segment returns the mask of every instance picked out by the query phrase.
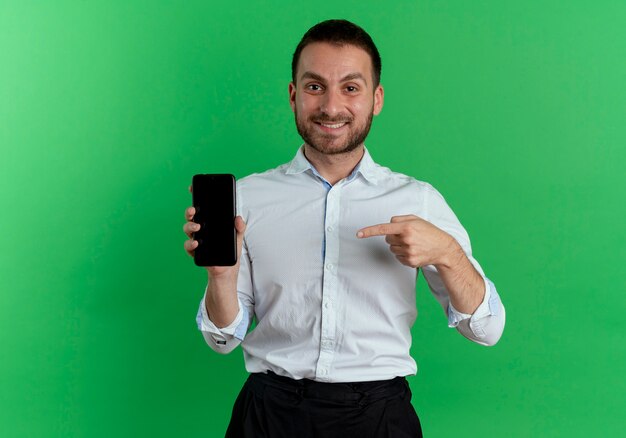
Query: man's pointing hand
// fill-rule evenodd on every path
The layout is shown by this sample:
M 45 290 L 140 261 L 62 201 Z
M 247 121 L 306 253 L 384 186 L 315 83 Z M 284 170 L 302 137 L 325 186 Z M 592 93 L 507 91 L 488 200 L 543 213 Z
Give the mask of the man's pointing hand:
M 440 265 L 449 266 L 455 262 L 454 258 L 459 252 L 460 246 L 453 237 L 429 222 L 415 215 L 392 216 L 390 223 L 379 224 L 360 229 L 357 233 L 357 238 L 367 238 L 384 235 L 386 241 L 390 246 L 390 250 L 402 264 L 415 268 L 426 265 Z

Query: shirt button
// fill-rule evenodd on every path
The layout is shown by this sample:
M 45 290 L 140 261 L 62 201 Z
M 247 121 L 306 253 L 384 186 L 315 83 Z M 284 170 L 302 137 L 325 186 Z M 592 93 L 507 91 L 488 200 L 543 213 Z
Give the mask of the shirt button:
M 331 232 L 333 231 L 333 227 L 332 226 L 328 226 L 327 228 L 327 232 Z
M 326 302 L 324 305 L 325 308 L 328 309 L 331 307 L 331 303 L 330 302 Z
M 325 369 L 320 369 L 320 375 L 324 376 L 325 375 L 327 374 L 327 370 Z
M 329 271 L 333 269 L 333 264 L 329 263 L 326 266 L 327 270 L 329 270 Z

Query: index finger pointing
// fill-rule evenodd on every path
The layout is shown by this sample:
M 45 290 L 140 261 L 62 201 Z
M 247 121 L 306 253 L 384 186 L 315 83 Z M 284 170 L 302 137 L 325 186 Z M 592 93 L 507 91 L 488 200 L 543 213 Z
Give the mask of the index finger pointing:
M 384 223 L 363 228 L 357 232 L 357 238 L 366 238 L 376 236 L 380 236 L 394 234 L 399 234 L 402 230 L 403 225 L 399 223 Z

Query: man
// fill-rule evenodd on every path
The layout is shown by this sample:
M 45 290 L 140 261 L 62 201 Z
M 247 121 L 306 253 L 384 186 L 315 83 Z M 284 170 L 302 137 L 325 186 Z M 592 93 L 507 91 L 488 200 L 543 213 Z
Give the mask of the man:
M 343 20 L 329 20 L 312 27 L 305 35 L 294 52 L 289 97 L 298 131 L 305 142 L 289 164 L 238 181 L 238 216 L 235 221 L 238 238 L 239 263 L 232 267 L 208 267 L 208 286 L 196 319 L 208 345 L 217 352 L 228 353 L 241 343 L 247 370 L 251 373 L 234 406 L 227 436 L 264 437 L 409 437 L 422 436 L 405 377 L 417 372 L 415 361 L 410 357 L 411 328 L 416 317 L 415 284 L 420 267 L 432 292 L 447 313 L 449 325 L 474 342 L 491 346 L 499 340 L 504 326 L 505 312 L 495 288 L 471 254 L 469 237 L 440 194 L 430 185 L 375 164 L 364 145 L 373 117 L 382 111 L 384 94 L 380 81 L 381 62 L 377 49 L 368 34 L 358 26 Z M 191 222 L 195 212 L 192 207 L 186 210 L 185 248 L 191 256 L 198 243 L 191 238 L 200 226 Z M 248 332 L 253 317 L 258 325 Z

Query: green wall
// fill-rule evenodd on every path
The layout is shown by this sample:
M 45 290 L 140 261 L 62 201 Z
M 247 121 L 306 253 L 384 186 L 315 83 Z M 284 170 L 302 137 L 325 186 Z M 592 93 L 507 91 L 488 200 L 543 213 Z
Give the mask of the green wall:
M 367 142 L 373 157 L 382 164 L 431 183 L 442 192 L 472 236 L 475 255 L 497 285 L 507 309 L 507 327 L 499 344 L 491 349 L 472 344 L 446 327 L 446 319 L 421 280 L 418 286 L 419 317 L 414 329 L 413 353 L 420 370 L 410 381 L 426 437 L 511 437 L 614 436 L 624 430 L 626 345 L 622 318 L 626 311 L 625 255 L 626 3 L 622 1 L 453 1 L 381 2 L 345 1 L 292 2 L 152 1 L 0 1 L 0 431 L 6 437 L 61 436 L 222 436 L 235 397 L 245 377 L 241 349 L 222 357 L 208 349 L 194 323 L 206 276 L 183 251 L 183 209 L 191 203 L 187 187 L 194 173 L 231 172 L 240 177 L 290 161 L 300 143 L 287 99 L 291 54 L 303 32 L 319 20 L 339 17 L 354 20 L 370 32 L 382 53 L 386 104 Z

